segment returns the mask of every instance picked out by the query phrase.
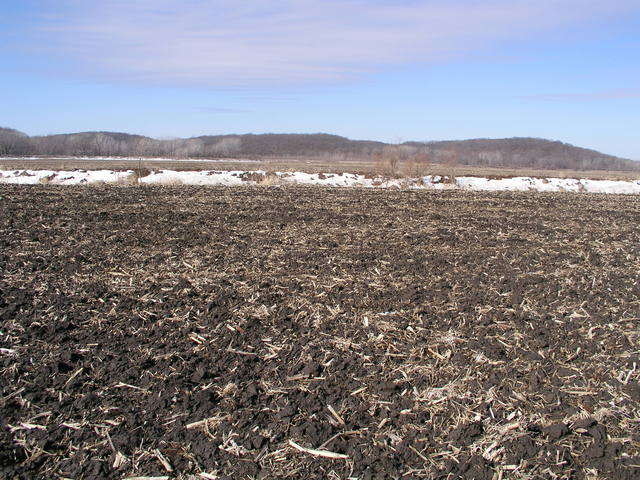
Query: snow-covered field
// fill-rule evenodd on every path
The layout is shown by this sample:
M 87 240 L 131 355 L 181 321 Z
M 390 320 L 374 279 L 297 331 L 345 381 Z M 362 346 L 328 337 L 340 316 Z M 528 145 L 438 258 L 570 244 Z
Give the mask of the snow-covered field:
M 429 175 L 417 178 L 389 179 L 347 173 L 341 174 L 315 174 L 299 172 L 229 171 L 185 171 L 159 170 L 138 179 L 134 171 L 92 170 L 57 171 L 49 170 L 0 170 L 0 183 L 29 184 L 58 184 L 65 185 L 102 183 L 192 185 L 270 185 L 299 184 L 341 187 L 396 188 L 429 189 L 459 189 L 485 191 L 509 191 L 574 192 L 625 194 L 640 194 L 640 180 L 626 181 L 554 178 L 514 177 L 510 178 L 460 177 L 453 179 L 436 175 Z

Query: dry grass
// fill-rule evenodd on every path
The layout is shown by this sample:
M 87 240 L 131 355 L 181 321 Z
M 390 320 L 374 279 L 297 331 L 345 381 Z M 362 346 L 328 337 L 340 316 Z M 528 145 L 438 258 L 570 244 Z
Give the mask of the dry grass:
M 256 182 L 260 185 L 265 186 L 274 186 L 281 185 L 282 183 L 282 179 L 274 173 L 272 172 L 267 172 L 266 174 L 262 175 L 262 178 L 261 178 Z
M 454 166 L 443 164 L 430 164 L 422 161 L 395 159 L 388 157 L 379 157 L 351 159 L 340 161 L 324 158 L 261 158 L 239 162 L 233 159 L 224 159 L 220 161 L 159 160 L 145 159 L 141 169 L 143 173 L 152 169 L 193 170 L 253 170 L 276 171 L 301 171 L 311 173 L 354 173 L 372 176 L 380 174 L 395 178 L 406 177 L 409 171 L 423 175 L 460 176 L 479 176 L 495 178 L 520 176 L 570 178 L 585 178 L 599 180 L 640 180 L 640 172 L 594 171 L 550 170 L 477 167 L 460 165 Z M 10 170 L 15 169 L 63 169 L 67 170 L 82 169 L 108 169 L 121 170 L 136 169 L 139 160 L 75 160 L 50 158 L 33 160 L 21 159 L 0 159 L 0 169 Z
M 134 172 L 129 174 L 125 176 L 120 176 L 117 181 L 116 183 L 122 185 L 138 185 L 139 181 L 140 175 L 138 171 L 134 171 Z

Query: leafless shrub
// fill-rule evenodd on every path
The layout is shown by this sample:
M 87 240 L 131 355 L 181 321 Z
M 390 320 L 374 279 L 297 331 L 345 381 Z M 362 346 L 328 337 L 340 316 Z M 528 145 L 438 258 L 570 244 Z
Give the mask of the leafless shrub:
M 394 146 L 390 146 L 374 156 L 375 160 L 375 172 L 376 174 L 386 178 L 397 178 L 400 174 L 399 165 L 400 167 L 400 153 Z
M 119 176 L 116 181 L 117 184 L 124 185 L 138 185 L 139 183 L 139 179 L 140 177 L 138 171 L 134 171 L 125 176 Z
M 40 184 L 48 184 L 56 177 L 56 173 L 52 173 L 51 175 L 45 176 L 39 179 L 38 182 Z
M 257 182 L 261 185 L 266 186 L 270 186 L 279 185 L 283 182 L 280 178 L 276 173 L 272 172 L 267 172 L 263 177 L 261 181 Z
M 240 174 L 240 179 L 245 182 L 253 182 L 258 184 L 263 182 L 264 181 L 266 176 L 265 173 L 261 172 L 242 172 L 244 173 Z

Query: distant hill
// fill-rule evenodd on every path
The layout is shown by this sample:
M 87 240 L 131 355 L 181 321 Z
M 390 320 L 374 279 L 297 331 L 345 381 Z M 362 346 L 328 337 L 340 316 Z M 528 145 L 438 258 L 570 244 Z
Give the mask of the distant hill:
M 640 170 L 640 162 L 601 153 L 597 151 L 574 146 L 566 143 L 536 138 L 510 138 L 506 139 L 477 139 L 453 141 L 444 141 L 420 143 L 416 142 L 408 142 L 404 144 L 428 151 L 437 163 L 449 161 L 460 164 L 499 167 L 547 169 L 596 170 L 611 170 L 634 171 Z
M 288 155 L 314 156 L 330 154 L 369 154 L 384 149 L 386 143 L 371 141 L 351 140 L 341 136 L 318 133 L 319 134 L 256 134 L 209 136 L 195 137 L 202 142 L 205 150 L 215 151 L 233 145 L 239 154 L 249 156 L 260 156 L 265 155 L 269 156 Z
M 115 132 L 88 132 L 30 137 L 23 133 L 9 128 L 0 128 L 0 156 L 40 155 L 45 156 L 125 156 L 186 158 L 326 157 L 335 161 L 357 158 L 369 158 L 382 159 L 390 156 L 400 161 L 519 168 L 589 170 L 619 170 L 640 171 L 640 162 L 625 159 L 555 141 L 533 138 L 484 139 L 424 142 L 406 142 L 399 145 L 373 141 L 351 140 L 337 135 L 321 134 L 257 134 L 202 136 L 185 139 L 160 140 L 138 135 Z

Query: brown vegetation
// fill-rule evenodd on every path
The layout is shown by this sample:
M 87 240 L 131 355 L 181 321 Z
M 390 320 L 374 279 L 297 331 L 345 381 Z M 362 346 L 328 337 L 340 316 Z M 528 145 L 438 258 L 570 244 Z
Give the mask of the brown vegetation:
M 145 175 L 152 170 L 168 170 L 189 171 L 212 170 L 269 171 L 288 172 L 301 171 L 309 173 L 352 173 L 370 176 L 384 176 L 390 169 L 379 156 L 374 159 L 364 159 L 335 162 L 330 159 L 312 158 L 265 159 L 250 161 L 239 161 L 232 159 L 225 159 L 217 161 L 163 160 L 145 159 L 141 171 Z M 640 180 L 640 171 L 595 171 L 518 169 L 491 167 L 478 167 L 459 165 L 436 164 L 410 159 L 400 162 L 396 172 L 388 176 L 392 178 L 415 178 L 426 175 L 437 175 L 451 177 L 471 176 L 495 178 L 526 176 L 541 178 L 555 177 L 560 178 L 583 178 L 599 180 Z M 102 160 L 98 159 L 42 158 L 32 159 L 0 158 L 0 170 L 32 169 L 65 170 L 82 169 L 86 170 L 109 169 L 121 171 L 138 168 L 139 160 L 117 159 Z

